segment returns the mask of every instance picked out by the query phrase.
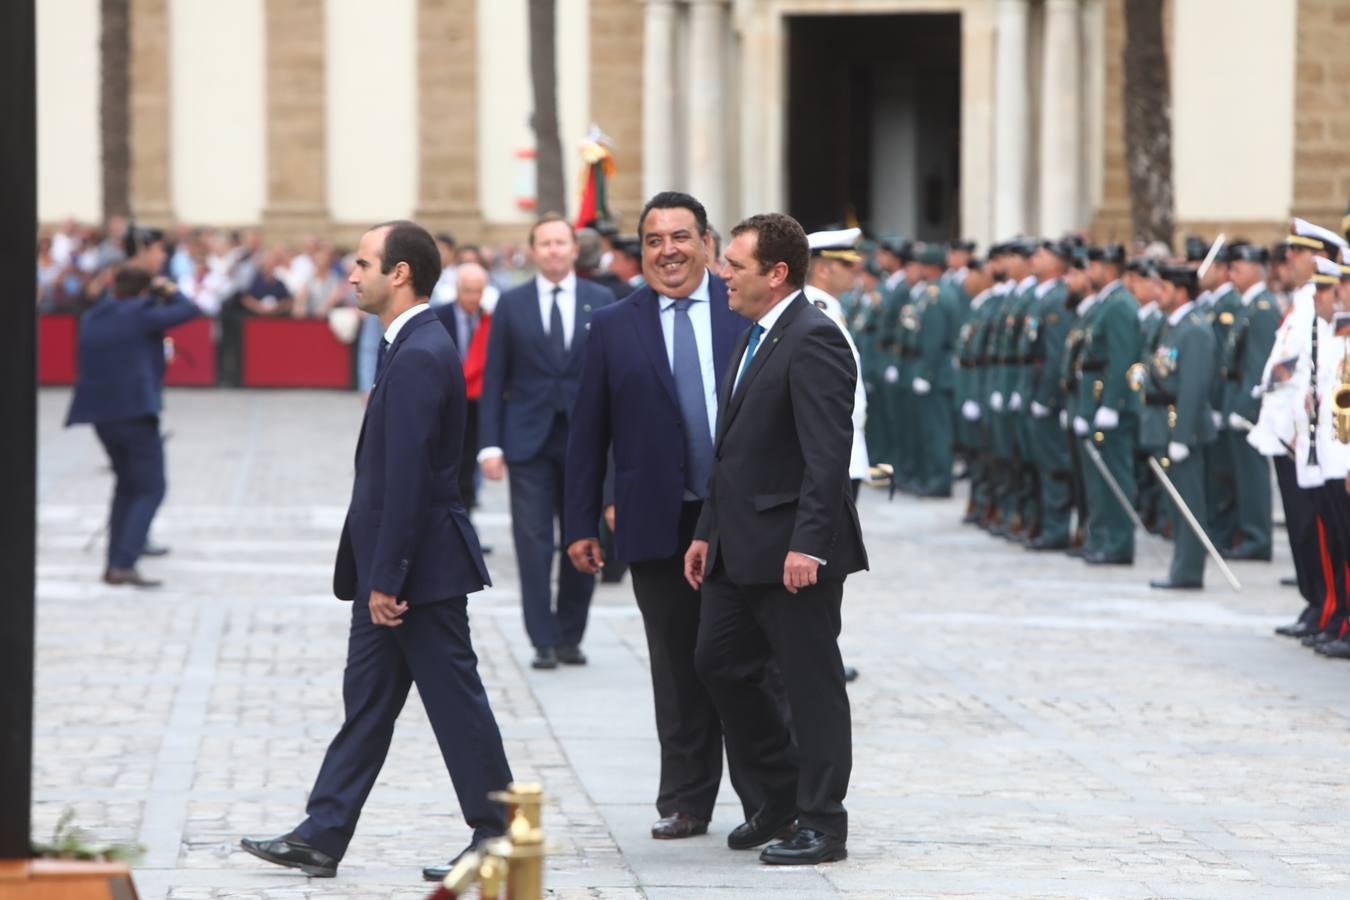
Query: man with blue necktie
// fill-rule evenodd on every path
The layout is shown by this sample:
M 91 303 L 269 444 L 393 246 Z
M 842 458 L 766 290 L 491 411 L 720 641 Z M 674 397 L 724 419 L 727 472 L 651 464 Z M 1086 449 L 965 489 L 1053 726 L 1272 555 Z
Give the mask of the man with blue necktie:
M 661 818 L 650 829 L 656 839 L 685 838 L 707 832 L 721 776 L 722 730 L 716 709 L 694 670 L 694 648 L 699 624 L 700 596 L 684 579 L 682 561 L 706 495 L 717 406 L 717 389 L 735 344 L 750 323 L 729 309 L 725 284 L 707 270 L 707 217 L 703 205 L 687 194 L 666 191 L 651 198 L 639 219 L 645 286 L 594 316 L 569 438 L 565 530 L 569 556 L 580 571 L 595 574 L 604 563 L 597 528 L 603 507 L 614 523 L 616 558 L 630 563 L 636 599 L 643 618 L 648 643 L 661 762 L 657 808 Z M 612 449 L 614 472 L 607 479 L 607 459 Z

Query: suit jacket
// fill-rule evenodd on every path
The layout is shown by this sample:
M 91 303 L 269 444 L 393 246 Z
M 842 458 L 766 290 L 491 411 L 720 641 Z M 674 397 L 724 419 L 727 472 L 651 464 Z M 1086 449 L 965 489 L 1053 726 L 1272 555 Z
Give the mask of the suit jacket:
M 432 307 L 435 313 L 449 334 L 463 362 L 466 395 L 470 401 L 476 401 L 480 399 L 483 387 L 483 377 L 486 360 L 487 344 L 490 334 L 492 316 L 485 310 L 481 310 L 478 323 L 468 342 L 468 347 L 459 347 L 458 324 L 456 313 L 457 305 L 452 302 Z
M 728 578 L 735 584 L 781 584 L 784 561 L 789 550 L 825 559 L 818 578 L 839 579 L 868 565 L 848 474 L 853 429 L 851 419 L 857 373 L 847 342 L 834 322 L 800 295 L 789 304 L 762 341 L 734 394 L 732 390 L 749 334 L 738 339 L 721 387 L 710 488 L 694 536 L 710 543 L 705 569 L 710 572 L 719 557 Z
M 356 449 L 354 488 L 339 544 L 334 574 L 334 594 L 343 601 L 366 597 L 373 588 L 413 605 L 468 595 L 491 583 L 478 540 L 458 492 L 458 468 L 463 449 L 466 402 L 461 364 L 452 341 L 432 310 L 425 310 L 405 323 L 388 350 L 370 393 Z
M 164 366 L 163 336 L 166 330 L 200 315 L 198 307 L 182 295 L 177 293 L 167 299 L 145 297 L 116 299 L 107 294 L 80 319 L 78 345 L 78 374 L 66 424 L 95 423 L 157 415 L 161 410 L 161 395 Z
M 507 463 L 532 459 L 544 445 L 556 414 L 569 415 L 577 394 L 583 353 L 593 312 L 614 302 L 614 295 L 607 289 L 577 277 L 576 288 L 575 324 L 571 345 L 561 365 L 553 357 L 540 313 L 538 290 L 534 279 L 502 294 L 493 313 L 494 320 L 489 341 L 480 410 L 479 447 L 502 447 Z
M 624 562 L 663 559 L 678 553 L 678 530 L 684 494 L 685 447 L 681 413 L 660 319 L 660 296 L 646 285 L 625 299 L 594 313 L 577 398 L 572 414 L 567 457 L 564 524 L 565 544 L 597 536 L 607 465 L 607 454 L 612 448 L 613 500 L 616 510 L 615 556 Z M 751 324 L 728 308 L 726 286 L 719 277 L 708 277 L 713 359 L 717 380 L 720 385 L 737 341 Z

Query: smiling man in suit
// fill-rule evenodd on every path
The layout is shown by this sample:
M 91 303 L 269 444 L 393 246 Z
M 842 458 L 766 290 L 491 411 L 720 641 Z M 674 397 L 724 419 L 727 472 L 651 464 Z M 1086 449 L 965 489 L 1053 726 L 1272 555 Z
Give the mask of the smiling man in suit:
M 597 534 L 603 495 L 613 492 L 605 513 L 615 521 L 615 556 L 630 563 L 635 596 L 643 618 L 649 650 L 661 766 L 654 839 L 677 839 L 706 833 L 721 779 L 722 730 L 715 706 L 694 670 L 694 650 L 699 620 L 699 594 L 683 578 L 683 562 L 707 489 L 718 400 L 716 386 L 726 370 L 735 343 L 751 323 L 729 310 L 725 283 L 707 270 L 707 216 L 703 205 L 687 194 L 666 191 L 651 198 L 639 219 L 645 286 L 594 316 L 568 445 L 566 539 L 573 564 L 583 572 L 596 573 L 604 563 Z M 607 458 L 613 450 L 612 489 L 606 490 Z
M 498 728 L 477 670 L 467 617 L 467 596 L 490 583 L 477 539 L 459 495 L 457 471 L 464 437 L 465 389 L 458 353 L 427 301 L 440 273 L 438 252 L 430 234 L 412 222 L 400 221 L 377 226 L 362 237 L 350 278 L 361 310 L 377 315 L 384 331 L 377 371 L 357 443 L 354 489 L 340 541 L 333 583 L 336 596 L 353 604 L 343 691 L 346 720 L 328 750 L 308 801 L 307 818 L 291 833 L 269 840 L 242 840 L 243 849 L 265 860 L 320 877 L 333 877 L 388 752 L 395 723 L 411 685 L 416 683 L 475 845 L 505 831 L 504 812 L 487 795 L 512 781 Z M 429 881 L 443 878 L 449 867 L 435 864 L 422 872 Z
M 485 477 L 499 481 L 509 468 L 510 507 L 526 631 L 535 649 L 534 669 L 556 669 L 559 663 L 581 665 L 587 661 L 579 646 L 585 631 L 595 576 L 578 571 L 555 548 L 555 519 L 561 529 L 566 449 L 570 414 L 577 395 L 583 353 L 593 312 L 615 301 L 607 288 L 577 278 L 574 268 L 579 250 L 572 225 L 558 215 L 547 215 L 530 228 L 529 247 L 538 272 L 534 279 L 502 294 L 494 313 L 480 406 L 480 463 Z M 558 560 L 558 588 L 555 606 L 549 580 L 556 556 Z
M 801 293 L 810 259 L 806 235 L 795 220 L 780 213 L 752 216 L 733 229 L 724 271 L 731 308 L 756 323 L 738 343 L 720 390 L 710 486 L 685 559 L 685 578 L 703 593 L 695 662 L 724 722 L 728 755 L 743 771 L 749 792 L 736 785 L 749 817 L 727 837 L 731 849 L 751 849 L 798 828 L 760 853 L 763 863 L 803 866 L 846 858 L 847 814 L 843 805 L 851 769 L 851 718 L 838 642 L 844 578 L 868 566 L 848 474 L 853 431 L 851 418 L 857 372 L 849 347 L 838 327 Z M 765 686 L 764 669 L 771 660 L 780 668 L 792 721 L 791 729 Z

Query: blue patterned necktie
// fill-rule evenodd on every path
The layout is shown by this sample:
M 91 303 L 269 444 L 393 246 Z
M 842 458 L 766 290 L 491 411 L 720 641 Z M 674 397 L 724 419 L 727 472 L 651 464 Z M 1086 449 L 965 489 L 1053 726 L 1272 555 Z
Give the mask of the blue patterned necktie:
M 742 363 L 734 389 L 739 387 L 739 383 L 743 378 L 748 368 L 762 336 L 765 330 L 762 325 L 755 323 L 750 330 L 749 338 Z
M 712 445 L 703 373 L 694 329 L 689 315 L 690 299 L 682 298 L 674 301 L 673 372 L 682 420 L 686 455 L 685 486 L 690 493 L 700 498 L 705 498 L 712 460 Z

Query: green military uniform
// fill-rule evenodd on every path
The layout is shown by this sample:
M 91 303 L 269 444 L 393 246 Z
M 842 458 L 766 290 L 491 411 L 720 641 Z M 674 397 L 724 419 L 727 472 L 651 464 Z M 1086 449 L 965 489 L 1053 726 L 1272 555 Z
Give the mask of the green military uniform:
M 1220 373 L 1220 361 L 1216 352 L 1209 407 L 1216 412 L 1214 424 L 1219 433 L 1219 438 L 1205 446 L 1206 495 L 1208 503 L 1205 513 L 1209 531 L 1217 547 L 1225 548 L 1231 547 L 1236 537 L 1237 525 L 1236 481 L 1232 445 L 1227 432 L 1228 425 L 1226 419 L 1216 413 L 1223 408 L 1225 382 Z M 1217 348 L 1226 348 L 1238 314 L 1242 311 L 1241 297 L 1231 284 L 1226 284 L 1217 292 L 1203 315 L 1214 331 Z
M 1065 337 L 1059 372 L 1063 406 L 1060 421 L 1064 439 L 1068 446 L 1071 465 L 1073 503 L 1077 513 L 1077 522 L 1074 536 L 1071 542 L 1076 548 L 1081 548 L 1085 540 L 1088 509 L 1084 472 L 1084 465 L 1091 465 L 1084 457 L 1079 441 L 1073 430 L 1073 421 L 1080 415 L 1078 401 L 1081 376 L 1081 357 L 1085 334 L 1084 321 L 1090 308 L 1084 309 L 1080 299 Z
M 1136 507 L 1143 522 L 1154 534 L 1161 533 L 1165 506 L 1163 500 L 1164 491 L 1148 463 L 1151 454 L 1141 444 L 1135 455 Z M 1141 341 L 1140 362 L 1147 362 L 1156 348 L 1166 323 L 1166 319 L 1154 304 L 1146 310 L 1141 308 L 1139 320 Z M 1150 268 L 1150 272 L 1157 274 Z
M 917 286 L 918 299 L 914 303 L 914 315 L 918 322 L 918 329 L 913 335 L 915 353 L 910 370 L 915 417 L 914 426 L 918 456 L 916 492 L 924 496 L 950 496 L 952 488 L 953 414 L 955 382 L 953 361 L 960 316 L 959 301 L 949 284 L 937 280 Z M 931 249 L 941 254 L 941 248 L 935 246 Z
M 895 481 L 900 490 L 916 491 L 922 479 L 922 455 L 924 446 L 917 416 L 917 409 L 912 384 L 916 374 L 918 357 L 920 353 L 919 338 L 920 319 L 917 310 L 918 297 L 923 293 L 924 285 L 901 284 L 897 323 L 894 330 L 897 370 L 893 380 L 888 376 L 888 389 L 892 405 L 893 427 L 892 438 L 895 449 Z
M 1068 444 L 1059 421 L 1059 413 L 1064 407 L 1064 396 L 1060 380 L 1061 361 L 1074 316 L 1066 306 L 1068 291 L 1061 278 L 1038 284 L 1033 291 L 1034 301 L 1023 325 L 1021 344 L 1026 362 L 1019 389 L 1026 405 L 1024 410 L 1039 490 L 1039 536 L 1029 545 L 1036 549 L 1067 549 L 1070 544 L 1071 511 L 1073 504 L 1071 463 Z
M 1168 476 L 1186 504 L 1198 518 L 1205 507 L 1206 484 L 1203 449 L 1216 438 L 1209 402 L 1214 381 L 1216 340 L 1206 317 L 1193 306 L 1176 323 L 1165 326 L 1152 354 L 1142 367 L 1143 410 L 1141 416 L 1141 442 L 1166 467 Z M 1175 546 L 1168 581 L 1173 586 L 1199 586 L 1203 580 L 1206 552 L 1197 535 L 1168 497 Z M 1179 443 L 1190 451 L 1184 459 L 1178 461 L 1168 448 Z
M 1137 317 L 1137 301 L 1117 280 L 1100 291 L 1084 322 L 1084 345 L 1079 364 L 1080 375 L 1078 412 L 1090 438 L 1103 459 L 1110 474 L 1129 502 L 1133 484 L 1133 449 L 1138 438 L 1136 403 L 1126 383 L 1127 370 L 1138 360 L 1140 339 Z M 1132 520 L 1091 461 L 1083 466 L 1089 511 L 1087 562 L 1129 563 L 1133 561 L 1135 539 Z M 1097 415 L 1102 408 L 1113 410 L 1118 418 L 1116 428 L 1097 427 Z M 1123 249 L 1115 248 L 1104 253 L 1123 262 Z M 1098 247 L 1089 252 L 1104 254 Z
M 1221 410 L 1226 421 L 1236 415 L 1254 424 L 1259 416 L 1260 400 L 1256 393 L 1279 326 L 1280 313 L 1273 297 L 1262 282 L 1241 299 L 1241 306 L 1222 352 L 1221 374 L 1224 390 Z M 1272 551 L 1272 496 L 1268 461 L 1246 441 L 1246 431 L 1234 428 L 1230 427 L 1221 437 L 1228 437 L 1234 464 L 1237 510 L 1237 532 L 1240 542 L 1236 557 L 1270 560 Z
M 1034 279 L 1029 277 L 1016 287 L 1005 307 L 1004 322 L 1000 346 L 1001 367 L 998 382 L 1003 398 L 1011 439 L 1011 455 L 1003 525 L 1006 535 L 1015 536 L 1034 531 L 1039 518 L 1039 493 L 1029 424 L 1028 401 L 1020 392 L 1023 373 L 1027 363 L 1024 331 L 1027 318 L 1035 301 Z
M 858 342 L 868 391 L 868 414 L 865 432 L 870 459 L 874 463 L 895 463 L 896 451 L 894 440 L 893 403 L 892 388 L 886 377 L 887 370 L 893 366 L 898 367 L 898 351 L 894 342 L 894 330 L 898 315 L 900 300 L 897 291 L 883 281 L 879 289 L 879 298 L 863 315 L 861 331 L 863 339 Z
M 990 462 L 991 439 L 986 404 L 988 392 L 982 392 L 983 372 L 986 362 L 985 344 L 991 321 L 997 307 L 993 290 L 989 289 L 972 300 L 970 317 L 960 328 L 957 345 L 958 372 L 955 397 L 969 455 L 971 483 L 971 510 L 967 517 L 970 522 L 980 521 L 989 507 L 992 488 L 992 468 Z

